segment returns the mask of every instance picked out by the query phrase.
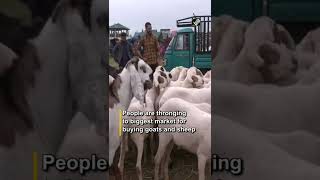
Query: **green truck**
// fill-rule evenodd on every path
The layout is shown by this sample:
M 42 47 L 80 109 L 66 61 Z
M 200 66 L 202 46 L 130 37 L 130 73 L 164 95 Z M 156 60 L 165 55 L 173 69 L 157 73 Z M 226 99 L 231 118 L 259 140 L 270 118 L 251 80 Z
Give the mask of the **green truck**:
M 186 67 L 188 68 L 194 66 L 203 71 L 204 72 L 210 69 L 212 65 L 211 46 L 211 16 L 195 16 L 186 18 L 177 20 L 177 27 L 182 27 L 182 29 L 179 29 L 167 48 L 164 57 L 164 62 L 165 68 L 169 71 L 175 67 L 180 66 Z M 197 25 L 194 24 L 194 20 L 198 20 Z
M 232 15 L 233 17 L 244 20 L 249 21 L 249 22 L 262 15 L 269 16 L 277 22 L 285 26 L 289 31 L 297 42 L 301 40 L 308 31 L 315 28 L 319 27 L 320 23 L 320 0 L 240 0 L 216 0 L 212 1 L 213 5 L 212 12 L 214 16 L 218 16 L 224 14 Z

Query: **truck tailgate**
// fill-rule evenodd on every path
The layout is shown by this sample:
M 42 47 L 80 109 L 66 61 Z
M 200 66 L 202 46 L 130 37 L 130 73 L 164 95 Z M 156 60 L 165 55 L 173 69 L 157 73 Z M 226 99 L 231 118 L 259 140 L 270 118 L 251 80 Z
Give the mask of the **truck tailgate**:
M 212 63 L 211 54 L 198 54 L 194 56 L 194 66 L 200 69 L 209 69 L 209 67 L 212 67 Z

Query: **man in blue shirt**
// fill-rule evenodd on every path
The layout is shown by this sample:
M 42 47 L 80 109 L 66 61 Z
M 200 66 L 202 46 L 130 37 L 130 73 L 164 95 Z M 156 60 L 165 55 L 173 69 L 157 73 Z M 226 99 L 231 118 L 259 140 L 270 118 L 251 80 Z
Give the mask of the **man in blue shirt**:
M 126 38 L 127 34 L 125 33 L 121 33 L 121 39 L 119 43 L 117 43 L 113 49 L 113 55 L 116 61 L 118 62 L 120 70 L 122 70 L 130 59 L 133 57 L 133 49 L 132 45 L 128 42 Z

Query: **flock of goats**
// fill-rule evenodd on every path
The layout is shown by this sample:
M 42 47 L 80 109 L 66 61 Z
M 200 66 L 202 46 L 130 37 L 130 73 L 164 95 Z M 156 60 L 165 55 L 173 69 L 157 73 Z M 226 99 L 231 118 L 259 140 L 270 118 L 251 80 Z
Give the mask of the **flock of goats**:
M 128 137 L 132 140 L 137 148 L 137 154 L 136 169 L 139 180 L 143 179 L 141 162 L 145 147 L 145 139 L 151 137 L 150 143 L 151 151 L 156 145 L 158 148 L 155 157 L 151 157 L 155 165 L 154 180 L 157 180 L 164 175 L 165 179 L 169 179 L 168 168 L 172 148 L 176 145 L 196 155 L 198 159 L 199 179 L 204 180 L 206 164 L 211 156 L 211 71 L 208 71 L 205 75 L 198 69 L 194 67 L 189 68 L 177 67 L 168 72 L 163 66 L 158 66 L 151 77 L 152 71 L 150 67 L 141 59 L 133 57 L 128 63 L 121 73 L 114 78 L 109 75 L 109 160 L 110 164 L 115 164 L 119 161 L 119 167 L 121 175 L 123 175 L 125 154 L 128 150 Z M 179 133 L 175 132 L 157 133 L 125 133 L 119 137 L 119 109 L 131 112 L 154 112 L 158 111 L 167 112 L 187 112 L 187 123 L 183 125 L 175 124 L 170 125 L 170 127 L 179 127 L 196 128 L 196 133 Z M 142 116 L 130 117 L 124 116 L 123 118 L 140 120 L 157 119 L 173 119 L 177 117 L 169 116 Z M 145 124 L 143 128 L 155 128 L 156 124 Z M 115 158 L 115 154 L 118 147 L 120 151 L 119 159 Z M 122 125 L 130 127 L 142 127 L 134 124 Z M 165 124 L 158 124 L 159 128 L 169 126 Z M 160 169 L 164 171 L 159 174 Z M 157 144 L 155 139 L 159 139 Z
M 320 29 L 313 30 L 306 34 L 300 43 L 296 44 L 290 34 L 284 27 L 268 17 L 262 16 L 249 23 L 232 17 L 228 15 L 221 15 L 213 20 L 214 42 L 215 51 L 213 53 L 214 64 L 212 75 L 214 80 L 213 87 L 213 127 L 212 148 L 215 154 L 228 158 L 243 158 L 243 174 L 235 179 L 249 180 L 257 178 L 261 180 L 282 179 L 296 180 L 301 179 L 315 180 L 320 179 L 320 113 L 318 109 L 320 104 L 320 60 Z M 230 174 L 222 172 L 214 172 L 212 179 L 227 179 L 234 178 Z
M 197 155 L 199 180 L 205 180 L 206 163 L 211 159 L 211 144 L 214 153 L 227 158 L 242 158 L 244 162 L 243 174 L 237 178 L 221 171 L 213 173 L 212 179 L 228 179 L 235 178 L 243 180 L 259 179 L 264 180 L 282 179 L 298 180 L 303 179 L 320 180 L 320 113 L 317 109 L 320 105 L 320 83 L 317 79 L 320 75 L 320 48 L 320 30 L 316 29 L 308 33 L 300 43 L 296 44 L 288 31 L 268 17 L 259 17 L 250 23 L 239 20 L 227 15 L 214 18 L 213 23 L 213 53 L 214 65 L 213 70 L 203 74 L 195 67 L 188 68 L 178 67 L 168 72 L 160 65 L 153 74 L 151 69 L 142 59 L 136 58 L 131 59 L 121 73 L 113 77 L 109 76 L 109 88 L 105 82 L 105 76 L 99 60 L 107 48 L 104 44 L 105 28 L 108 17 L 106 0 L 92 0 L 90 6 L 82 1 L 61 0 L 38 36 L 27 42 L 24 50 L 19 55 L 0 43 L 0 74 L 1 78 L 0 99 L 0 179 L 31 179 L 34 171 L 30 165 L 33 152 L 45 152 L 62 156 L 68 154 L 74 156 L 76 151 L 87 155 L 95 152 L 103 154 L 109 150 L 109 162 L 112 166 L 111 171 L 123 178 L 125 154 L 130 149 L 127 140 L 131 139 L 137 147 L 137 158 L 136 167 L 139 180 L 143 179 L 141 162 L 145 139 L 150 138 L 151 149 L 158 148 L 154 158 L 154 180 L 164 177 L 169 180 L 168 165 L 171 160 L 170 153 L 175 146 Z M 196 133 L 153 133 L 145 134 L 135 133 L 118 135 L 120 111 L 187 111 L 187 123 L 183 126 L 196 128 Z M 77 118 L 88 120 L 95 126 L 94 131 L 83 131 L 78 129 L 77 133 L 70 132 L 69 125 Z M 109 101 L 109 149 L 104 143 L 106 121 L 105 98 L 108 87 Z M 216 81 L 212 84 L 213 100 L 213 121 L 211 121 L 211 77 Z M 39 180 L 49 175 L 39 170 Z M 159 118 L 147 116 L 141 119 Z M 157 126 L 148 123 L 149 128 Z M 176 118 L 163 116 L 164 119 Z M 158 127 L 167 126 L 158 123 Z M 211 123 L 213 128 L 211 138 Z M 59 173 L 60 177 L 67 175 Z

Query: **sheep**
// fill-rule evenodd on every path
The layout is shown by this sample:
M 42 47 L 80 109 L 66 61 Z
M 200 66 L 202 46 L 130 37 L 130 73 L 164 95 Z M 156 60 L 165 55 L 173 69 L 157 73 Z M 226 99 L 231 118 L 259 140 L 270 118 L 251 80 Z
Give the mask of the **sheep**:
M 127 111 L 131 111 L 132 112 L 136 111 L 145 112 L 154 112 L 155 110 L 154 104 L 161 90 L 166 87 L 170 83 L 170 79 L 171 75 L 169 73 L 167 74 L 165 70 L 162 66 L 158 66 L 155 70 L 153 77 L 154 81 L 154 85 L 151 89 L 147 91 L 146 96 L 146 106 L 142 106 L 136 98 L 133 98 Z M 152 133 L 146 134 L 147 133 L 133 133 L 129 135 L 137 147 L 137 155 L 136 168 L 139 180 L 143 179 L 141 163 L 143 151 L 144 149 L 144 140 L 151 134 L 150 145 L 152 151 L 154 147 Z M 155 119 L 155 116 L 143 116 L 129 117 L 125 116 L 124 118 L 126 119 L 145 120 Z M 154 124 L 147 124 L 142 127 L 145 128 L 152 128 Z M 130 125 L 124 125 L 127 127 L 136 127 L 136 125 Z M 153 152 L 150 153 L 153 155 Z
M 178 80 L 170 84 L 170 87 L 177 87 L 194 88 L 199 88 L 203 87 L 204 82 L 203 77 L 203 75 L 200 70 L 199 70 L 195 67 L 191 67 L 187 70 L 187 74 L 185 79 L 183 80 Z
M 236 119 L 228 119 L 222 116 L 215 114 L 213 118 L 212 125 L 214 134 L 212 137 L 212 147 L 215 155 L 231 158 L 242 158 L 242 163 L 235 164 L 230 171 L 237 174 L 241 174 L 241 176 L 237 176 L 237 179 L 242 180 L 246 180 L 257 179 L 258 176 L 260 180 L 281 179 L 300 180 L 298 179 L 318 180 L 320 177 L 320 167 L 297 158 L 282 150 L 268 141 L 265 137 L 257 132 L 239 124 Z M 215 171 L 212 176 L 214 180 L 223 179 L 231 179 L 235 177 L 230 173 Z M 215 158 L 213 161 L 213 167 L 219 168 L 219 159 Z M 244 173 L 240 173 L 244 171 Z
M 124 136 L 119 137 L 119 111 L 126 111 L 133 97 L 137 98 L 141 104 L 145 103 L 145 96 L 146 90 L 151 88 L 152 84 L 150 80 L 150 76 L 153 70 L 141 59 L 134 57 L 128 62 L 126 66 L 109 87 L 109 163 L 113 165 L 113 159 L 116 151 L 121 143 L 120 154 L 124 154 L 123 153 L 125 146 L 122 140 Z M 123 179 L 123 157 L 120 156 L 119 162 L 118 166 Z
M 211 115 L 202 111 L 194 106 L 193 104 L 178 98 L 172 98 L 165 103 L 160 109 L 160 111 L 180 111 L 187 112 L 187 123 L 182 125 L 183 124 L 173 124 L 169 127 L 173 127 L 177 128 L 181 127 L 188 128 L 196 128 L 196 132 L 192 133 L 187 133 L 167 132 L 159 133 L 159 144 L 157 152 L 155 158 L 155 170 L 154 179 L 157 180 L 159 179 L 159 166 L 164 157 L 165 166 L 164 169 L 165 175 L 165 179 L 169 179 L 168 174 L 168 160 L 174 144 L 175 144 L 197 155 L 198 161 L 199 180 L 205 180 L 205 169 L 206 163 L 209 159 L 211 155 Z M 158 119 L 172 119 L 174 118 L 169 116 L 161 116 L 161 118 L 158 115 Z M 159 124 L 159 127 L 163 129 L 169 126 L 168 125 L 164 124 Z
M 170 80 L 175 81 L 179 79 L 180 72 L 183 71 L 181 70 L 186 68 L 182 66 L 178 66 L 178 67 L 173 68 L 170 72 L 172 76 L 172 79 Z
M 9 48 L 5 45 L 1 43 L 0 44 L 0 55 L 1 59 L 0 70 L 0 76 L 4 74 L 7 69 L 12 66 L 13 62 L 13 60 L 17 58 L 17 56 L 15 52 L 14 52 Z
M 196 89 L 194 88 L 188 89 L 181 87 L 168 87 L 164 92 L 164 93 L 159 96 L 159 107 L 160 107 L 168 100 L 172 98 L 180 98 L 185 100 L 189 102 L 196 103 L 206 103 L 211 105 L 211 88 Z
M 287 132 L 300 129 L 303 129 L 320 136 L 319 122 L 320 114 L 316 107 L 320 105 L 318 101 L 320 84 L 316 83 L 307 86 L 303 85 L 294 85 L 286 87 L 260 88 L 256 88 L 233 82 L 215 81 L 213 88 L 215 95 L 213 100 L 214 112 L 227 118 L 238 120 L 240 123 L 252 128 L 273 132 Z

